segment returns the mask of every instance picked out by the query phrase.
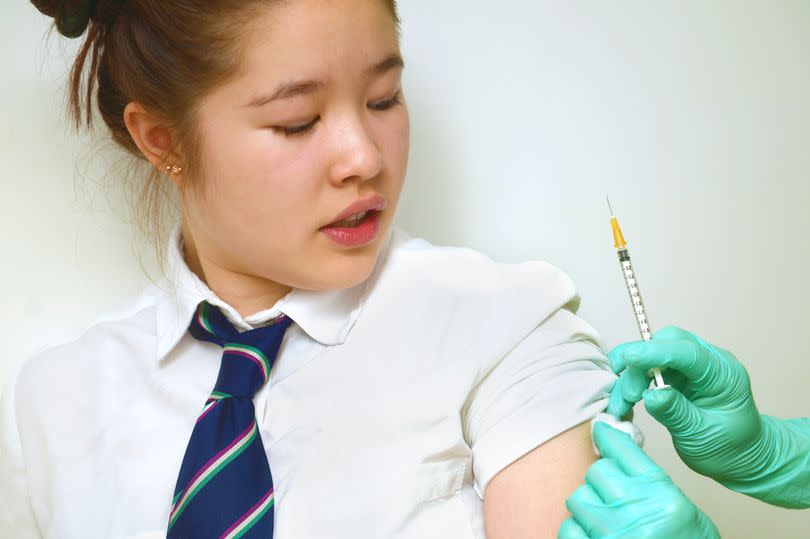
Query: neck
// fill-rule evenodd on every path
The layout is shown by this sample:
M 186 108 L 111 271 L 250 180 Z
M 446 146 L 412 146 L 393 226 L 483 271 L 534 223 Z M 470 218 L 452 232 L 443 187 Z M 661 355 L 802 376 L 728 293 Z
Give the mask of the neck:
M 271 307 L 280 299 L 288 294 L 293 288 L 287 285 L 256 276 L 235 271 L 201 253 L 185 223 L 182 226 L 183 248 L 183 257 L 188 268 L 221 299 L 233 308 L 244 318 Z

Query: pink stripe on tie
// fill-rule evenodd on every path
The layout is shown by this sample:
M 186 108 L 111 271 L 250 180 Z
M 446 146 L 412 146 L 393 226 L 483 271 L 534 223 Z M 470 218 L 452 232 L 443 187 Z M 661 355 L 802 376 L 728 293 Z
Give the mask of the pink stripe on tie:
M 221 401 L 217 400 L 213 402 L 212 402 L 198 418 L 196 422 L 197 423 L 198 423 Z

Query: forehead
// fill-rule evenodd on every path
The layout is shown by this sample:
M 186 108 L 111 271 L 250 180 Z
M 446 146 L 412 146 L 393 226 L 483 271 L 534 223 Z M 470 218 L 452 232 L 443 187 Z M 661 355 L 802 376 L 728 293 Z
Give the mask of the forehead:
M 252 22 L 244 54 L 244 73 L 247 78 L 258 78 L 268 84 L 291 78 L 312 78 L 331 83 L 342 77 L 351 78 L 368 77 L 366 70 L 374 63 L 400 50 L 394 19 L 386 6 L 386 0 L 294 0 L 270 7 Z

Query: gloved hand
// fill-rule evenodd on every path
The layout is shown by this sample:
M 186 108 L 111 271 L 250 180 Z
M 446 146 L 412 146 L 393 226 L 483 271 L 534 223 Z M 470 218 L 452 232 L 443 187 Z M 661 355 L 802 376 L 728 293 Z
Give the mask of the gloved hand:
M 730 352 L 711 345 L 692 333 L 676 327 L 667 327 L 657 332 L 649 342 L 639 341 L 619 345 L 608 354 L 613 370 L 620 375 L 611 392 L 607 412 L 622 418 L 641 397 L 649 414 L 669 430 L 676 450 L 685 464 L 695 471 L 712 478 L 731 489 L 783 507 L 810 507 L 810 420 L 785 420 L 760 415 L 753 399 L 748 374 L 743 366 Z M 665 380 L 671 389 L 648 389 L 651 380 L 650 369 L 660 367 Z
M 568 498 L 566 505 L 572 516 L 565 520 L 558 532 L 558 539 L 612 538 L 630 538 L 634 539 L 661 538 L 718 539 L 720 535 L 711 520 L 688 499 L 685 495 L 627 434 L 600 422 L 594 425 L 593 438 L 603 457 L 592 464 L 586 475 L 586 483 L 580 487 Z

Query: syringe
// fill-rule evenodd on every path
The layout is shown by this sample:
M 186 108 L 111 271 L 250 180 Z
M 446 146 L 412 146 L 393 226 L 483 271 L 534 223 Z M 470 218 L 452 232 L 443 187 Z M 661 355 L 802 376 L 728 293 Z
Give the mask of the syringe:
M 651 337 L 650 327 L 641 295 L 631 262 L 627 244 L 624 238 L 618 222 L 612 211 L 609 200 L 606 196 L 611 216 L 610 220 L 616 249 L 636 319 L 643 341 L 649 341 Z M 664 381 L 659 368 L 654 368 L 653 373 L 655 380 L 655 385 L 654 389 L 660 389 L 669 387 Z

